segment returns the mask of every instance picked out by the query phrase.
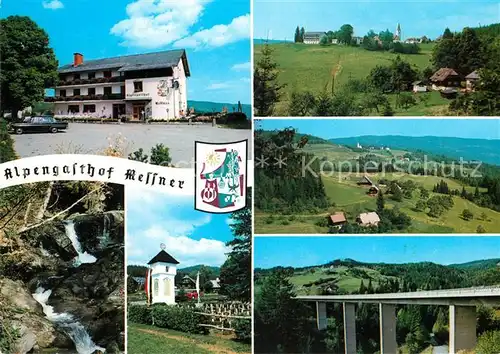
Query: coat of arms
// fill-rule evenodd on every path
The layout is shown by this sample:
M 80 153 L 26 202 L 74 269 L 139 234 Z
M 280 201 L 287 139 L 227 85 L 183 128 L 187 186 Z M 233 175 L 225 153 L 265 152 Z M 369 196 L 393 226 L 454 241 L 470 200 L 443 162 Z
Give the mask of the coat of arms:
M 158 92 L 158 96 L 163 97 L 164 97 L 168 96 L 170 89 L 169 81 L 167 80 L 160 80 L 157 86 Z
M 247 166 L 247 140 L 225 144 L 216 144 L 196 142 L 195 147 L 196 166 L 195 171 L 196 176 L 195 199 L 195 209 L 198 210 L 213 213 L 230 213 L 246 207 Z

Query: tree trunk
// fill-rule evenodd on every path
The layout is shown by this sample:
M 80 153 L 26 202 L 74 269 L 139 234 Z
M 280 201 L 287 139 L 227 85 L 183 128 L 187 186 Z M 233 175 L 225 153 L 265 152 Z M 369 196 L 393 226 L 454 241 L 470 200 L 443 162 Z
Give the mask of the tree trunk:
M 42 220 L 46 210 L 52 194 L 52 190 L 53 188 L 54 182 L 50 182 L 48 187 L 46 191 L 45 197 L 43 203 L 40 208 L 38 213 L 36 217 L 36 221 L 38 221 Z

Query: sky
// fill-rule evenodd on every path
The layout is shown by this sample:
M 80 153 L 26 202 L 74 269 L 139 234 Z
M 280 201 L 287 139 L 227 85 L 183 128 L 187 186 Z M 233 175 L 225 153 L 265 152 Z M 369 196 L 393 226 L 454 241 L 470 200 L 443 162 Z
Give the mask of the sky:
M 255 237 L 254 242 L 254 268 L 271 268 L 277 266 L 287 266 L 300 267 L 324 264 L 337 259 L 351 258 L 357 261 L 366 262 L 403 263 L 427 261 L 445 265 L 457 263 L 464 263 L 477 260 L 496 258 L 500 258 L 500 237 L 479 237 L 475 236 L 459 237 L 393 237 L 389 236 L 375 237 L 324 237 L 303 236 L 299 237 Z
M 297 129 L 299 133 L 308 134 L 326 139 L 361 136 L 366 135 L 387 135 L 418 136 L 433 136 L 467 138 L 490 139 L 500 139 L 500 121 L 497 119 L 458 119 L 454 120 L 446 119 L 333 119 L 325 119 L 319 118 L 312 121 L 307 119 L 283 119 L 261 120 L 256 124 L 256 128 L 271 130 L 293 127 Z
M 378 32 L 388 29 L 394 33 L 400 22 L 403 38 L 425 36 L 434 39 L 443 33 L 445 28 L 449 27 L 452 31 L 461 31 L 464 26 L 473 27 L 500 22 L 500 3 L 496 0 L 481 0 L 477 1 L 451 0 L 422 1 L 408 0 L 366 0 L 362 1 L 316 0 L 255 0 L 254 9 L 254 38 L 266 38 L 276 40 L 293 40 L 294 31 L 297 25 L 304 27 L 306 31 L 322 31 L 337 30 L 344 24 L 352 24 L 356 36 L 363 36 L 371 29 Z
M 184 197 L 152 192 L 146 189 L 128 187 L 126 191 L 126 209 L 127 265 L 145 265 L 161 250 L 160 246 L 163 242 L 166 246 L 165 251 L 179 261 L 178 269 L 200 264 L 212 266 L 220 266 L 226 261 L 226 254 L 231 250 L 224 244 L 234 238 L 230 229 L 231 221 L 228 214 L 211 214 L 195 211 L 193 196 Z
M 218 0 L 108 0 L 97 2 L 89 0 L 1 0 L 1 18 L 13 15 L 28 16 L 48 33 L 50 46 L 54 48 L 59 65 L 72 64 L 74 52 L 81 52 L 86 60 L 182 48 L 186 49 L 192 77 L 188 78 L 188 100 L 234 103 L 240 101 L 247 104 L 251 102 L 250 67 L 250 1 Z

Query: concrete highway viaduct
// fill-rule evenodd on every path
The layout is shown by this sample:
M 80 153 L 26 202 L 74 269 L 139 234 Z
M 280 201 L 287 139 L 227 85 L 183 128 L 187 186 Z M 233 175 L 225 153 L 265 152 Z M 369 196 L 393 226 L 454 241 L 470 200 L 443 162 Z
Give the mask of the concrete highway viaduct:
M 297 296 L 296 299 L 303 301 L 316 303 L 318 330 L 327 329 L 327 320 L 326 303 L 343 303 L 344 342 L 345 346 L 345 354 L 356 354 L 356 337 L 355 308 L 356 304 L 366 303 L 379 305 L 380 331 L 380 354 L 395 354 L 399 351 L 396 339 L 396 306 L 401 305 L 434 305 L 449 306 L 449 354 L 454 354 L 461 350 L 467 350 L 474 349 L 476 342 L 476 309 L 477 305 L 500 306 L 500 286 L 483 287 L 400 293 L 370 294 L 358 295 L 319 295 Z

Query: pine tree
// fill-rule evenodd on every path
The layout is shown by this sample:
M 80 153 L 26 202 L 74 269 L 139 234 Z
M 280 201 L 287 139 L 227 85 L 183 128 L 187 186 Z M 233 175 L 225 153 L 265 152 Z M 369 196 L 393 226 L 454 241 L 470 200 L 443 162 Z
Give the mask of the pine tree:
M 302 43 L 304 42 L 305 30 L 303 26 L 300 31 L 300 42 Z
M 301 42 L 300 33 L 299 25 L 298 27 L 297 25 L 295 32 L 294 38 L 294 42 L 297 43 Z
M 384 193 L 380 190 L 377 197 L 377 211 L 382 212 L 384 210 L 385 206 L 385 202 L 383 194 Z
M 361 294 L 365 294 L 366 292 L 366 288 L 364 284 L 363 280 L 361 280 L 360 288 L 359 289 L 359 293 Z
M 480 194 L 478 186 L 476 186 L 474 194 L 474 198 L 476 198 L 476 199 L 480 197 Z
M 442 36 L 443 39 L 452 39 L 454 36 L 452 32 L 451 32 L 449 28 L 446 28 Z
M 465 199 L 467 198 L 467 191 L 466 191 L 464 186 L 461 193 L 461 197 Z
M 279 100 L 283 86 L 278 83 L 278 66 L 272 57 L 272 49 L 267 42 L 262 49 L 262 56 L 256 64 L 254 71 L 254 96 L 255 116 L 268 116 L 272 115 L 275 105 Z
M 251 190 L 247 190 L 247 207 L 231 214 L 232 223 L 231 228 L 235 238 L 226 244 L 232 249 L 227 258 L 220 271 L 221 289 L 221 293 L 226 295 L 231 299 L 236 300 L 247 301 L 251 301 L 251 261 L 252 233 Z
M 373 294 L 374 292 L 374 291 L 371 278 L 369 280 L 368 286 L 366 290 L 368 294 Z

